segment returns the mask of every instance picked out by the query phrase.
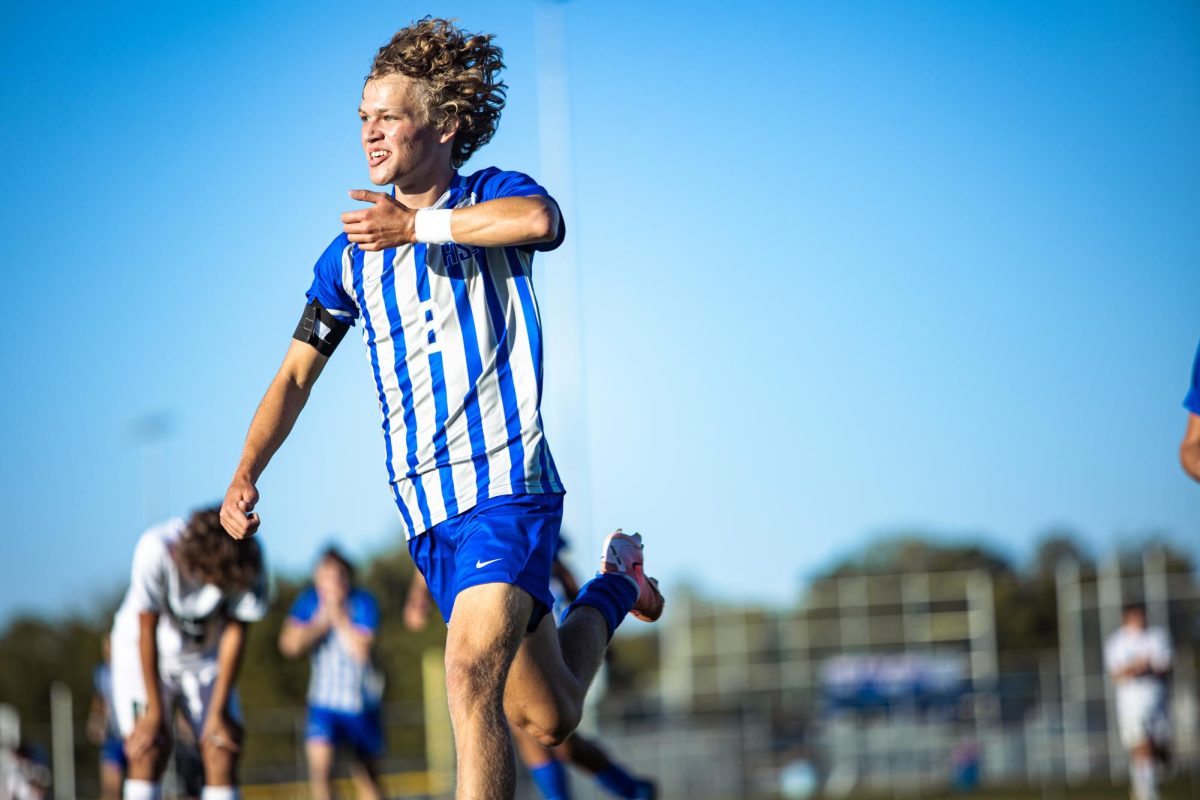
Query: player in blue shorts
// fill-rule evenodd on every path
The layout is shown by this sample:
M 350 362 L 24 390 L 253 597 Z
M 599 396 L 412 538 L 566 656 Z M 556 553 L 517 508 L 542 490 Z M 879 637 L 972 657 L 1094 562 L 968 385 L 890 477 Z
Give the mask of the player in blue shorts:
M 577 732 L 557 747 L 545 748 L 519 729 L 514 728 L 513 732 L 517 755 L 529 770 L 544 800 L 570 800 L 572 795 L 565 765 L 573 764 L 593 777 L 599 785 L 611 795 L 628 800 L 654 800 L 658 795 L 653 781 L 633 775 L 622 765 L 612 760 L 599 745 Z M 580 588 L 575 576 L 560 556 L 566 547 L 565 538 L 560 536 L 560 543 L 552 568 L 552 590 L 555 600 L 554 611 L 561 614 L 578 595 Z M 418 574 L 411 583 L 404 610 L 404 625 L 414 632 L 422 630 L 427 622 L 430 596 L 425 583 Z
M 383 753 L 383 740 L 380 709 L 382 683 L 372 665 L 371 649 L 379 623 L 378 604 L 371 593 L 353 586 L 353 566 L 335 547 L 322 552 L 313 573 L 313 585 L 298 595 L 281 630 L 278 647 L 285 656 L 293 658 L 309 652 L 311 661 L 306 732 L 306 749 L 312 800 L 328 800 L 332 795 L 331 775 L 336 748 L 340 743 L 349 747 L 353 756 L 351 771 L 359 797 L 375 800 L 383 796 L 378 782 L 377 758 Z
M 93 694 L 86 727 L 89 740 L 100 747 L 99 771 L 100 775 L 100 800 L 119 800 L 122 794 L 122 786 L 128 765 L 124 750 L 124 743 L 117 725 L 112 696 L 111 648 L 109 634 L 104 634 L 102 642 L 104 660 L 93 669 Z
M 371 181 L 391 192 L 351 192 L 370 206 L 342 215 L 343 230 L 318 259 L 295 340 L 255 414 L 223 505 L 222 518 L 235 539 L 254 534 L 260 523 L 256 482 L 296 421 L 325 363 L 351 326 L 360 323 L 380 410 L 390 488 L 408 535 L 410 551 L 449 624 L 446 657 L 448 699 L 455 733 L 459 797 L 512 798 L 514 790 L 513 750 L 506 717 L 546 746 L 561 743 L 577 727 L 584 698 L 613 632 L 629 612 L 650 621 L 662 614 L 663 597 L 644 571 L 641 537 L 615 534 L 605 542 L 599 574 L 585 585 L 559 626 L 549 617 L 549 576 L 562 516 L 563 489 L 541 423 L 542 333 L 531 274 L 535 253 L 557 248 L 566 233 L 558 205 L 529 175 L 490 167 L 464 175 L 458 169 L 494 134 L 503 105 L 502 54 L 489 35 L 466 33 L 445 20 L 427 18 L 401 30 L 375 55 L 360 103 L 361 139 Z
M 1200 481 L 1200 348 L 1198 348 L 1193 365 L 1191 386 L 1184 400 L 1184 406 L 1189 413 L 1187 428 L 1180 449 L 1180 460 L 1184 470 L 1195 480 Z

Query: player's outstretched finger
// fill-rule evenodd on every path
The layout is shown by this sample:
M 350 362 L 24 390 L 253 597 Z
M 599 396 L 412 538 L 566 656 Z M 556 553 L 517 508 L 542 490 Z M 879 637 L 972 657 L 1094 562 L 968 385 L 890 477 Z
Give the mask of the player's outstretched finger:
M 389 195 L 379 192 L 359 189 L 349 190 L 349 195 L 352 199 L 365 202 L 378 203 L 391 199 Z
M 363 209 L 351 211 L 342 213 L 340 218 L 344 225 L 347 225 L 364 222 L 368 216 L 368 211 Z

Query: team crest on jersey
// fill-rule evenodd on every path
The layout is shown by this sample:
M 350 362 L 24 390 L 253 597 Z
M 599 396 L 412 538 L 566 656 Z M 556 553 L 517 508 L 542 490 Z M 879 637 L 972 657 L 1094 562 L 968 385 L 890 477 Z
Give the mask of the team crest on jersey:
M 453 267 L 458 266 L 476 257 L 481 252 L 480 248 L 454 243 L 448 243 L 440 246 L 442 261 L 447 266 Z

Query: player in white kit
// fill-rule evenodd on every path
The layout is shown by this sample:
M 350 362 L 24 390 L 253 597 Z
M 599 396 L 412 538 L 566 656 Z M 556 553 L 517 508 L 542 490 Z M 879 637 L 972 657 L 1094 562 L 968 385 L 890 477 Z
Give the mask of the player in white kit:
M 1155 800 L 1158 796 L 1156 780 L 1157 763 L 1165 760 L 1169 745 L 1170 727 L 1166 701 L 1166 678 L 1171 670 L 1172 650 L 1168 634 L 1162 628 L 1147 628 L 1145 609 L 1142 605 L 1132 604 L 1124 608 L 1121 627 L 1109 636 L 1105 644 L 1105 667 L 1116 688 L 1116 703 L 1119 731 L 1123 746 L 1130 751 L 1130 764 L 1133 800 Z
M 175 707 L 181 711 L 200 744 L 206 779 L 202 800 L 233 800 L 238 797 L 237 770 L 241 736 L 240 713 L 234 685 L 244 645 L 247 624 L 263 618 L 267 604 L 264 562 L 258 542 L 231 540 L 220 524 L 218 508 L 198 510 L 186 521 L 176 518 L 143 533 L 135 548 L 131 584 L 115 616 L 111 638 L 113 707 L 130 765 L 123 792 L 125 800 L 157 800 L 170 749 L 169 730 Z

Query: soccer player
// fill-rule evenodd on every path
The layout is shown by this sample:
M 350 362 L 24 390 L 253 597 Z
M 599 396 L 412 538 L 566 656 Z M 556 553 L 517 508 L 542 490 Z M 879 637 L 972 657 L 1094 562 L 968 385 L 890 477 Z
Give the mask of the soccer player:
M 571 794 L 565 765 L 573 764 L 591 775 L 601 787 L 614 796 L 628 800 L 653 800 L 657 795 L 656 786 L 652 781 L 634 776 L 622 765 L 612 760 L 602 748 L 577 732 L 555 747 L 549 748 L 542 746 L 522 730 L 514 727 L 512 731 L 517 754 L 529 770 L 534 781 L 545 800 L 570 800 Z M 564 539 L 560 536 L 560 546 L 552 566 L 552 590 L 555 610 L 565 609 L 579 594 L 579 585 L 572 571 L 559 556 L 565 547 Z M 415 632 L 423 629 L 427 621 L 430 597 L 426 583 L 418 573 L 411 584 L 404 609 L 405 626 Z
M 206 783 L 201 792 L 201 800 L 233 800 L 238 797 L 237 770 L 241 737 L 240 711 L 234 686 L 244 645 L 247 625 L 262 618 L 266 610 L 266 583 L 262 553 L 256 541 L 235 541 L 222 529 L 217 508 L 195 511 L 187 521 L 175 518 L 142 534 L 135 549 L 130 586 L 116 614 L 111 635 L 114 709 L 129 765 L 123 793 L 125 800 L 157 800 L 161 795 L 161 782 L 170 752 L 168 730 L 176 706 L 182 712 L 200 745 Z
M 559 744 L 573 731 L 611 634 L 629 612 L 649 621 L 661 616 L 663 601 L 655 583 L 644 575 L 642 542 L 637 536 L 613 535 L 606 541 L 601 572 L 584 586 L 561 626 L 546 618 L 550 607 L 549 572 L 562 515 L 562 487 L 541 424 L 542 332 L 531 276 L 534 253 L 557 248 L 565 233 L 558 206 L 529 176 L 492 167 L 464 175 L 457 171 L 494 133 L 504 101 L 501 52 L 488 35 L 466 33 L 444 20 L 427 18 L 401 30 L 378 52 L 365 82 L 359 112 L 362 144 L 371 181 L 394 194 L 354 190 L 350 195 L 371 205 L 342 215 L 343 229 L 319 258 L 295 338 L 252 421 L 223 506 L 222 519 L 233 537 L 253 535 L 259 524 L 257 480 L 291 429 L 329 356 L 350 327 L 360 319 L 380 408 L 388 476 L 413 556 L 449 624 L 446 663 L 449 709 L 455 731 L 460 798 L 512 798 L 515 768 L 505 715 L 544 744 Z
M 110 636 L 105 633 L 102 642 L 104 660 L 93 669 L 93 694 L 86 726 L 89 740 L 100 747 L 99 771 L 100 775 L 100 800 L 118 800 L 122 793 L 122 786 L 127 766 L 123 743 L 113 710 Z
M 346 743 L 353 753 L 351 772 L 359 797 L 375 800 L 383 796 L 378 782 L 377 759 L 384 749 L 380 710 L 382 684 L 372 666 L 371 649 L 380 618 L 376 600 L 369 592 L 353 586 L 353 566 L 336 548 L 330 547 L 322 553 L 313 572 L 313 585 L 298 596 L 283 625 L 279 640 L 280 651 L 291 659 L 307 652 L 311 654 L 311 673 L 308 694 L 308 721 L 306 727 L 306 754 L 313 800 L 328 800 L 332 795 L 332 767 L 337 744 Z
M 1184 407 L 1189 411 L 1187 428 L 1180 449 L 1180 460 L 1184 470 L 1195 480 L 1200 481 L 1200 348 L 1198 348 L 1194 362 L 1190 389 L 1184 400 Z
M 1147 627 L 1145 609 L 1141 604 L 1130 604 L 1123 609 L 1122 624 L 1107 640 L 1105 646 L 1105 666 L 1116 688 L 1116 706 L 1121 742 L 1130 752 L 1130 765 L 1133 800 L 1155 800 L 1158 796 L 1156 778 L 1156 764 L 1165 761 L 1169 748 L 1170 728 L 1166 705 L 1165 680 L 1171 669 L 1172 653 L 1169 637 L 1163 629 Z

